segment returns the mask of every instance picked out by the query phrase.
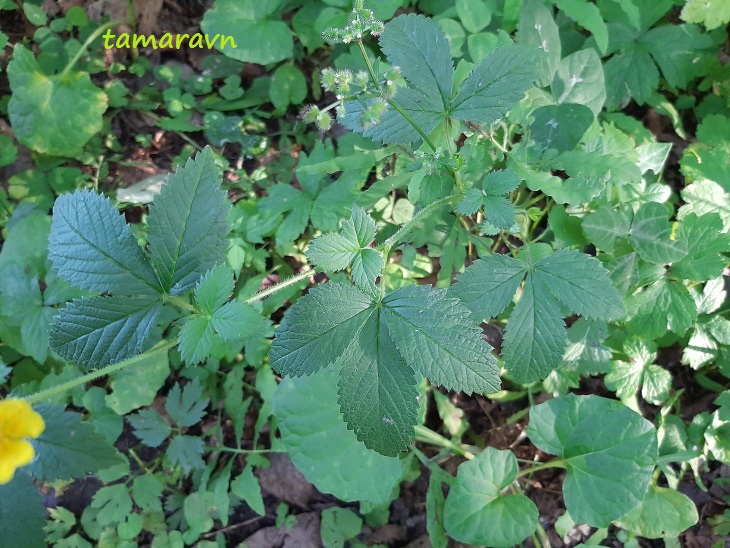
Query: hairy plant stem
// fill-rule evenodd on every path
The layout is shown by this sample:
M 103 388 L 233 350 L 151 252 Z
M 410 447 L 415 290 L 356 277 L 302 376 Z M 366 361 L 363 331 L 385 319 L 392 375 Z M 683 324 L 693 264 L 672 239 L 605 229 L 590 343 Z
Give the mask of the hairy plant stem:
M 105 367 L 88 373 L 80 377 L 46 389 L 22 398 L 31 404 L 37 404 L 47 399 L 66 392 L 75 388 L 102 377 L 122 370 L 132 365 L 134 365 L 152 356 L 168 352 L 172 348 L 178 343 L 178 339 L 173 339 L 165 343 L 157 346 L 141 354 L 120 362 Z
M 101 26 L 89 36 L 81 47 L 77 51 L 73 57 L 69 61 L 66 66 L 60 74 L 61 81 L 70 72 L 81 57 L 86 51 L 90 44 L 104 32 L 109 28 L 125 23 L 122 21 L 109 21 Z
M 162 296 L 163 300 L 172 304 L 182 309 L 198 314 L 201 312 L 198 308 L 179 297 L 166 294 Z
M 316 271 L 313 267 L 301 273 L 293 276 L 292 276 L 267 289 L 258 292 L 248 299 L 243 302 L 250 304 L 258 300 L 261 300 L 280 290 L 295 284 L 315 274 Z

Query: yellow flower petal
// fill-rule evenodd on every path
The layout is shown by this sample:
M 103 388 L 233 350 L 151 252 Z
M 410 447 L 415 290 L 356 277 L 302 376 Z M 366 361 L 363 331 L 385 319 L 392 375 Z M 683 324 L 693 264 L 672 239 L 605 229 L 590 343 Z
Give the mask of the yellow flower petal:
M 0 484 L 7 483 L 11 481 L 17 468 L 28 464 L 33 460 L 35 453 L 32 445 L 24 438 L 36 438 L 42 433 L 45 427 L 43 419 L 26 401 L 17 399 L 8 399 L 0 401 Z

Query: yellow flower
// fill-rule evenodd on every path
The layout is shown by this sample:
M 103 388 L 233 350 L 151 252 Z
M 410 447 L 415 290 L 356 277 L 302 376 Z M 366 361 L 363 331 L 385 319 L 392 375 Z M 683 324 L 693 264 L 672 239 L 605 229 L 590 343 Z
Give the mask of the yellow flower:
M 36 438 L 43 432 L 45 425 L 42 417 L 32 409 L 31 405 L 24 400 L 16 399 L 5 399 L 0 402 L 0 485 L 11 481 L 17 468 L 29 464 L 34 458 L 34 450 L 31 444 L 24 438 Z

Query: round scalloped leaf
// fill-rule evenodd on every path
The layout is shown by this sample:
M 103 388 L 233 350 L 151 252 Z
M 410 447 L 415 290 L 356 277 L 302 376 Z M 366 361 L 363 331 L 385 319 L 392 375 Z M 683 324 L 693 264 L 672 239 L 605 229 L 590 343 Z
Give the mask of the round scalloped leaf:
M 74 72 L 49 76 L 43 73 L 32 52 L 17 44 L 7 70 L 12 93 L 8 107 L 8 112 L 14 132 L 18 140 L 36 152 L 49 155 L 74 157 L 80 153 L 89 139 L 101 130 L 103 122 L 102 116 L 107 108 L 107 96 L 91 82 L 88 72 Z
M 377 503 L 387 502 L 394 487 L 398 485 L 401 475 L 401 465 L 399 459 L 386 457 L 366 448 L 347 427 L 339 410 L 337 386 L 340 373 L 339 366 L 334 365 L 307 377 L 287 377 L 280 384 L 274 396 L 275 413 L 283 441 L 294 464 L 320 491 L 332 494 L 344 501 L 366 500 Z
M 459 465 L 456 479 L 451 487 L 444 506 L 444 526 L 447 533 L 454 539 L 471 544 L 495 547 L 512 546 L 519 543 L 536 530 L 538 521 L 538 510 L 534 503 L 522 493 L 514 494 L 504 491 L 516 478 L 518 468 L 516 459 L 512 451 L 503 451 L 488 447 L 472 460 Z
M 696 506 L 687 496 L 673 489 L 668 489 L 660 487 L 652 487 L 641 504 L 617 521 L 617 525 L 640 536 L 651 539 L 668 538 L 676 538 L 681 533 L 698 522 L 698 515 Z
M 657 437 L 654 425 L 619 402 L 592 395 L 584 396 L 569 395 L 556 398 L 532 408 L 527 434 L 535 446 L 544 451 L 558 456 L 567 470 L 563 491 L 566 507 L 576 523 L 585 523 L 597 527 L 605 527 L 637 506 L 644 500 L 655 465 L 657 454 Z

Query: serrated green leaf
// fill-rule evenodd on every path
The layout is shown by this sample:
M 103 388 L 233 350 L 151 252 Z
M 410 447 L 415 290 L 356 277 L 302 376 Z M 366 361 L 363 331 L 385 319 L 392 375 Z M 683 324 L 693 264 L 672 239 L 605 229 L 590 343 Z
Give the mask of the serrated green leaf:
M 413 285 L 400 288 L 383 299 L 383 315 L 388 326 L 392 340 L 410 367 L 430 380 L 451 390 L 460 390 L 469 393 L 492 393 L 498 391 L 500 386 L 499 373 L 494 357 L 490 354 L 491 348 L 483 339 L 481 330 L 477 324 L 469 319 L 469 311 L 458 300 L 447 296 L 446 291 Z
M 555 0 L 556 5 L 564 14 L 572 19 L 582 27 L 590 32 L 595 41 L 601 53 L 605 54 L 608 46 L 608 30 L 598 7 L 593 3 L 583 0 Z
M 718 213 L 723 221 L 723 231 L 730 231 L 730 192 L 726 192 L 723 187 L 711 180 L 700 180 L 684 188 L 681 192 L 681 196 L 685 203 L 678 211 L 678 219 L 682 219 L 689 214 L 693 213 L 698 216 L 702 216 L 708 213 Z
M 123 484 L 114 484 L 116 485 L 105 486 L 99 489 L 94 495 L 91 502 L 90 507 L 98 510 L 95 519 L 101 527 L 105 527 L 114 524 L 123 522 L 128 515 L 132 512 L 133 504 L 127 486 Z
M 0 485 L 0 538 L 10 546 L 26 546 L 30 548 L 41 548 L 46 546 L 43 529 L 46 523 L 45 514 L 46 510 L 41 496 L 31 477 L 25 474 L 16 474 L 11 482 Z
M 692 213 L 683 218 L 676 235 L 677 241 L 685 243 L 689 254 L 672 266 L 672 273 L 680 278 L 698 281 L 706 281 L 716 277 L 722 272 L 728 261 L 725 257 L 719 254 L 730 251 L 730 235 L 722 232 L 723 228 L 722 220 L 718 214 L 712 213 L 706 214 L 699 217 Z
M 605 527 L 641 503 L 646 494 L 655 465 L 657 454 L 656 430 L 651 423 L 618 402 L 595 396 L 582 396 L 568 395 L 534 406 L 530 413 L 530 422 L 526 432 L 533 444 L 542 450 L 560 457 L 568 471 L 563 486 L 564 499 L 568 511 L 576 523 L 586 523 L 598 527 Z
M 709 47 L 712 43 L 711 37 L 701 33 L 699 28 L 694 25 L 663 25 L 650 29 L 640 40 L 642 47 L 646 48 L 661 70 L 663 76 L 672 87 L 685 88 L 689 79 L 691 79 L 695 71 L 693 65 L 699 50 Z
M 242 301 L 232 301 L 215 311 L 211 317 L 210 321 L 217 334 L 225 341 L 249 339 L 258 335 L 264 334 L 269 327 L 270 323 L 267 319 L 263 318 L 259 312 L 252 306 Z
M 7 109 L 14 132 L 19 141 L 40 154 L 75 157 L 80 154 L 90 138 L 101 131 L 103 122 L 102 116 L 107 109 L 107 96 L 91 82 L 89 73 L 82 71 L 47 76 L 41 69 L 32 52 L 17 43 L 7 70 L 11 91 Z
M 217 265 L 209 271 L 197 282 L 194 293 L 195 301 L 202 312 L 209 315 L 221 307 L 228 299 L 232 293 L 234 288 L 233 272 L 225 265 Z
M 667 208 L 656 202 L 649 202 L 641 205 L 634 218 L 631 230 L 631 240 L 641 258 L 649 262 L 657 264 L 665 264 L 677 262 L 687 255 L 687 243 L 676 241 L 671 237 L 672 230 L 667 221 L 668 213 Z
M 492 254 L 478 260 L 461 274 L 457 276 L 457 283 L 450 288 L 449 292 L 460 299 L 479 319 L 486 320 L 495 316 L 505 309 L 512 299 L 527 270 L 526 264 L 508 255 Z
M 180 427 L 189 427 L 201 421 L 210 400 L 202 397 L 202 388 L 198 380 L 194 379 L 193 381 L 187 384 L 182 390 L 179 384 L 174 385 L 168 394 L 165 406 L 165 410 L 173 421 Z
M 321 370 L 308 377 L 283 379 L 274 396 L 275 415 L 282 437 L 292 461 L 308 480 L 314 483 L 320 491 L 332 494 L 344 501 L 366 500 L 378 503 L 390 500 L 391 491 L 400 481 L 401 471 L 400 460 L 386 457 L 366 448 L 347 427 L 339 410 L 337 385 L 341 370 L 338 364 Z
M 132 495 L 137 506 L 144 511 L 153 512 L 162 512 L 161 498 L 164 488 L 163 483 L 155 476 L 146 474 L 141 476 L 137 476 L 134 480 L 132 488 Z
M 511 201 L 506 198 L 498 196 L 486 196 L 483 200 L 484 213 L 486 222 L 499 229 L 504 230 L 508 230 L 515 224 L 515 208 Z
M 166 454 L 168 458 L 173 466 L 180 466 L 186 473 L 196 469 L 200 469 L 205 467 L 205 462 L 201 456 L 204 450 L 204 445 L 202 439 L 196 436 L 182 435 L 175 436 L 167 449 Z
M 518 41 L 522 44 L 532 45 L 543 50 L 546 54 L 537 60 L 538 70 L 538 86 L 543 87 L 548 86 L 553 78 L 561 59 L 561 44 L 558 26 L 555 22 L 549 9 L 540 0 L 526 0 L 523 4 L 518 29 Z
M 670 538 L 676 538 L 684 531 L 696 524 L 699 519 L 695 503 L 684 494 L 674 489 L 652 486 L 641 504 L 617 521 L 616 525 L 639 536 L 651 539 Z
M 606 271 L 598 260 L 576 250 L 561 249 L 538 261 L 535 266 L 533 274 L 544 286 L 549 288 L 555 297 L 573 312 L 588 318 L 608 320 L 618 318 L 623 312 L 622 301 L 616 289 L 611 284 Z
M 340 408 L 348 426 L 365 445 L 383 455 L 394 457 L 409 447 L 418 418 L 418 393 L 414 370 L 406 363 L 391 339 L 389 332 L 394 330 L 377 314 L 372 314 L 341 359 L 342 368 L 338 388 Z
M 628 332 L 647 338 L 659 338 L 669 330 L 681 336 L 685 334 L 697 317 L 697 305 L 687 289 L 682 283 L 671 281 L 664 277 L 633 298 L 633 303 L 627 304 L 628 309 L 633 304 L 635 312 L 628 325 Z
M 50 329 L 49 338 L 51 348 L 65 359 L 76 363 L 87 369 L 97 368 L 127 359 L 142 352 L 147 338 L 162 308 L 161 302 L 157 297 L 147 296 L 112 297 L 97 296 L 73 300 L 54 317 Z
M 450 114 L 457 119 L 476 123 L 489 124 L 505 115 L 517 102 L 523 98 L 526 91 L 533 86 L 535 79 L 535 60 L 536 52 L 534 48 L 522 46 L 506 46 L 498 49 L 486 56 L 473 70 L 464 82 L 450 106 Z
M 253 511 L 262 517 L 266 512 L 264 502 L 262 498 L 260 485 L 258 479 L 253 473 L 253 469 L 250 465 L 245 467 L 241 473 L 230 483 L 231 492 L 245 501 Z
M 462 200 L 455 207 L 456 212 L 465 215 L 472 215 L 478 211 L 483 205 L 484 191 L 476 187 L 472 187 L 465 192 Z
M 299 300 L 290 308 L 276 332 L 269 357 L 272 368 L 284 374 L 298 376 L 311 374 L 335 362 L 344 352 L 361 329 L 372 312 L 373 303 L 372 298 L 353 287 L 345 284 L 330 283 L 325 286 L 317 286 L 310 291 L 305 298 Z
M 215 330 L 212 325 L 210 318 L 198 316 L 188 318 L 183 325 L 179 334 L 179 349 L 182 359 L 189 365 L 194 365 L 203 361 L 209 357 L 213 349 L 215 341 Z
M 687 0 L 686 4 L 682 7 L 681 18 L 685 21 L 691 23 L 702 23 L 710 30 L 721 26 L 730 22 L 730 1 L 726 0 Z
M 617 397 L 624 400 L 633 396 L 638 393 L 640 388 L 642 397 L 648 402 L 655 405 L 660 405 L 668 398 L 671 387 L 672 378 L 668 371 L 652 363 L 656 358 L 655 346 L 651 343 L 647 344 L 640 341 L 628 339 L 624 344 L 624 351 L 629 358 L 629 362 L 615 361 L 605 378 L 606 387 L 616 392 Z
M 606 89 L 606 108 L 613 110 L 621 108 L 627 104 L 630 99 L 635 99 L 638 104 L 643 105 L 658 87 L 659 83 L 659 73 L 649 53 L 631 44 L 622 52 L 611 57 L 604 65 L 604 70 Z
M 168 438 L 171 432 L 171 428 L 168 424 L 155 409 L 149 408 L 140 411 L 127 417 L 127 419 L 133 428 L 135 436 L 146 445 L 150 447 L 157 447 Z
M 529 274 L 523 288 L 522 294 L 508 322 L 503 341 L 502 356 L 510 376 L 518 383 L 527 384 L 544 378 L 559 365 L 567 344 L 567 337 L 562 315 L 557 303 L 547 289 L 533 276 Z
M 587 238 L 600 249 L 609 253 L 613 253 L 616 241 L 620 238 L 628 238 L 630 227 L 630 220 L 623 212 L 613 210 L 605 206 L 601 206 L 598 210 L 585 215 L 582 222 L 582 228 Z
M 385 263 L 382 254 L 378 251 L 374 249 L 364 249 L 356 255 L 352 263 L 351 272 L 353 281 L 357 287 L 364 291 L 374 294 L 376 289 L 375 282 L 378 277 L 381 276 Z
M 443 519 L 446 532 L 455 539 L 469 544 L 499 547 L 508 547 L 520 544 L 524 539 L 534 533 L 538 524 L 538 508 L 524 493 L 510 494 L 504 492 L 515 480 L 518 470 L 516 458 L 511 451 L 503 450 L 487 447 L 473 459 L 460 465 L 445 502 Z
M 51 263 L 61 276 L 71 283 L 84 289 L 108 292 L 118 295 L 149 294 L 159 292 L 161 288 L 156 276 L 133 237 L 123 217 L 107 198 L 89 190 L 79 190 L 74 193 L 60 196 L 55 202 L 48 247 Z
M 401 73 L 426 104 L 438 108 L 442 113 L 446 113 L 451 97 L 452 83 L 454 71 L 448 42 L 437 21 L 420 15 L 410 14 L 398 16 L 387 24 L 379 40 L 380 46 L 391 64 L 400 67 Z M 402 97 L 400 92 L 396 97 L 399 104 Z
M 221 188 L 212 150 L 208 146 L 194 158 L 189 159 L 186 164 L 168 177 L 168 181 L 161 189 L 150 208 L 148 220 L 151 259 L 164 289 L 172 294 L 178 294 L 194 287 L 199 278 L 213 266 L 223 261 L 229 244 L 226 238 L 230 230 L 226 217 L 230 208 L 230 204 Z
M 82 415 L 74 412 L 64 411 L 61 407 L 53 405 L 40 405 L 35 409 L 44 419 L 45 429 L 41 436 L 31 442 L 37 456 L 27 469 L 38 481 L 53 481 L 84 477 L 88 473 L 94 473 L 126 461 L 94 426 L 89 422 L 82 422 Z

